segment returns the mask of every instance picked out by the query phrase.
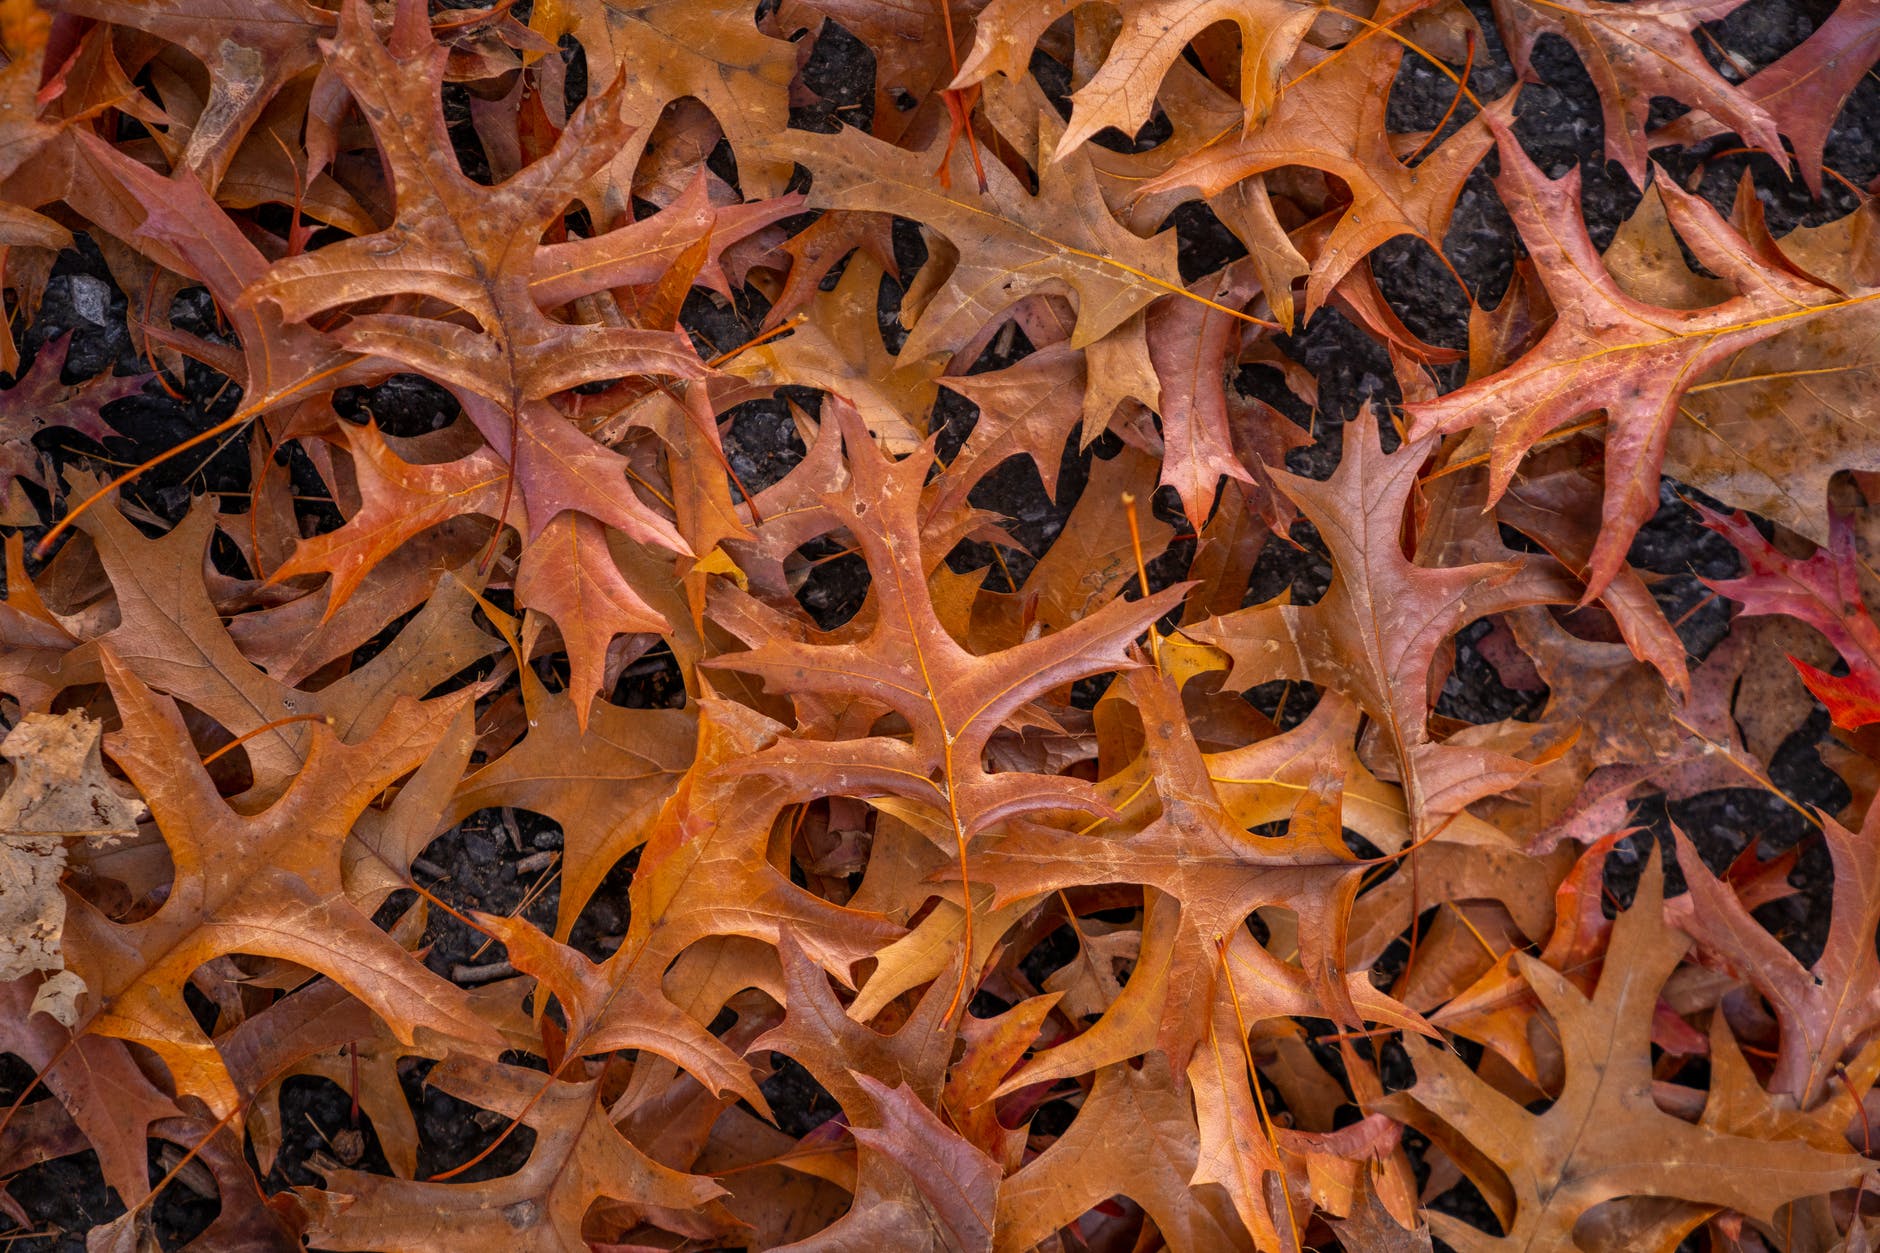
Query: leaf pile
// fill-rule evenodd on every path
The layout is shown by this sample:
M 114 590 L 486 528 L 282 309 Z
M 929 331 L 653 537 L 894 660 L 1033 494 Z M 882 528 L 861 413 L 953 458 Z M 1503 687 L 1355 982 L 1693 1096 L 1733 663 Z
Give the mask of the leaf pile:
M 1880 213 L 1838 157 L 1836 117 L 1873 129 L 1880 7 L 1848 0 L 1766 66 L 1727 49 L 1740 0 L 1338 0 L 908 0 L 537 0 L 478 8 L 373 0 L 0 0 L 0 370 L 5 864 L 0 1201 L 22 1240 L 105 1249 L 1505 1250 L 1871 1249 L 1880 1039 L 1880 630 L 1870 613 L 1880 522 Z M 1577 55 L 1598 98 L 1608 169 L 1550 160 L 1540 81 Z M 37 319 L 76 291 L 129 332 L 117 369 Z M 62 1161 L 111 1190 L 83 1233 L 58 1230 L 47 1197 Z M 1520 249 L 1492 258 L 1469 242 L 1503 213 Z M 1405 299 L 1423 273 L 1456 317 Z M 1366 370 L 1362 405 L 1329 377 Z

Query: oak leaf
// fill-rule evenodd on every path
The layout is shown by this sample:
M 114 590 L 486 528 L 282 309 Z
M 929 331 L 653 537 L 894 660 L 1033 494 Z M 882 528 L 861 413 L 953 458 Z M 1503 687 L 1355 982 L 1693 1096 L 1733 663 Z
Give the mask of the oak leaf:
M 1203 148 L 1140 187 L 1141 198 L 1183 188 L 1207 198 L 1219 197 L 1246 178 L 1293 165 L 1322 170 L 1345 182 L 1352 200 L 1317 250 L 1307 284 L 1305 314 L 1308 318 L 1327 302 L 1357 264 L 1390 239 L 1411 234 L 1439 251 L 1464 182 L 1494 144 L 1492 125 L 1511 116 L 1512 101 L 1496 101 L 1412 166 L 1397 157 L 1386 122 L 1386 106 L 1403 52 L 1394 46 L 1380 40 L 1304 58 L 1268 123 L 1235 142 Z
M 1578 205 L 1579 173 L 1550 182 L 1523 152 L 1505 126 L 1496 126 L 1503 169 L 1496 181 L 1556 309 L 1556 319 L 1536 347 L 1507 367 L 1440 398 L 1409 404 L 1413 437 L 1480 427 L 1491 433 L 1491 502 L 1503 495 L 1527 451 L 1552 431 L 1597 408 L 1607 410 L 1605 519 L 1587 573 L 1587 597 L 1601 593 L 1622 566 L 1632 538 L 1657 508 L 1659 470 L 1680 397 L 1713 366 L 1801 321 L 1857 307 L 1880 292 L 1851 296 L 1767 262 L 1706 203 L 1661 180 L 1660 191 L 1684 239 L 1704 264 L 1730 281 L 1738 295 L 1698 310 L 1663 308 L 1627 296 L 1613 280 L 1587 235 Z
M 183 128 L 188 137 L 179 165 L 212 189 L 220 182 L 242 139 L 272 98 L 294 77 L 321 64 L 319 38 L 331 30 L 332 14 L 306 0 L 76 0 L 66 11 L 149 34 L 187 49 L 209 70 L 210 90 L 200 115 Z
M 577 917 L 616 862 L 645 841 L 661 808 L 689 767 L 696 736 L 696 714 L 688 710 L 630 709 L 599 701 L 587 710 L 585 728 L 581 720 L 582 700 L 550 692 L 525 668 L 519 675 L 529 729 L 523 741 L 460 780 L 446 820 L 456 822 L 483 808 L 509 806 L 541 813 L 561 825 L 564 859 L 556 937 L 565 941 Z
M 1828 317 L 1808 320 L 1732 355 L 1721 367 L 1684 394 L 1666 446 L 1665 472 L 1733 507 L 1751 510 L 1820 543 L 1827 543 L 1829 482 L 1837 470 L 1880 468 L 1880 444 L 1865 418 L 1880 400 L 1880 304 L 1850 306 Z M 1655 184 L 1605 253 L 1608 269 L 1627 294 L 1663 306 L 1697 309 L 1729 298 L 1729 284 L 1689 270 Z M 1766 236 L 1760 204 L 1745 184 L 1739 191 L 1736 214 L 1747 236 L 1773 255 L 1846 292 L 1869 290 L 1880 283 L 1880 211 L 1869 206 L 1825 225 L 1793 230 L 1777 244 Z M 1793 368 L 1800 359 L 1812 363 L 1802 372 Z
M 1739 896 L 1708 871 L 1684 834 L 1675 831 L 1678 857 L 1696 906 L 1680 915 L 1677 923 L 1702 945 L 1704 952 L 1756 987 L 1771 1004 L 1782 1030 L 1771 1086 L 1804 1111 L 1821 1101 L 1843 1058 L 1880 1022 L 1880 1000 L 1875 994 L 1880 968 L 1872 942 L 1863 942 L 1868 922 L 1880 922 L 1880 863 L 1876 862 L 1874 844 L 1880 823 L 1871 812 L 1859 835 L 1823 815 L 1820 828 L 1834 865 L 1834 884 L 1825 948 L 1809 970 L 1756 922 Z
M 1871 0 L 1844 0 L 1807 38 L 1737 86 L 1740 96 L 1768 112 L 1791 142 L 1801 177 L 1815 197 L 1822 195 L 1825 147 L 1841 110 L 1880 53 L 1880 8 Z M 1687 144 L 1734 127 L 1727 113 L 1713 115 L 1700 106 L 1665 127 L 1653 139 L 1667 143 Z
M 1700 23 L 1717 20 L 1741 6 L 1741 0 L 1649 0 L 1645 3 L 1616 4 L 1605 0 L 1495 0 L 1495 14 L 1518 73 L 1534 79 L 1531 58 L 1535 44 L 1549 33 L 1565 39 L 1579 54 L 1598 88 L 1605 126 L 1606 152 L 1642 187 L 1649 153 L 1655 141 L 1646 131 L 1653 98 L 1664 96 L 1701 109 L 1781 164 L 1788 160 L 1774 120 L 1753 94 L 1723 78 L 1707 61 L 1694 36 Z
M 1174 1253 L 1210 1253 L 1251 1250 L 1254 1246 L 1223 1190 L 1215 1184 L 1191 1184 L 1198 1160 L 1199 1142 L 1193 1109 L 1165 1055 L 1150 1052 L 1139 1069 L 1124 1062 L 1101 1069 L 1070 1128 L 1043 1153 L 999 1185 L 996 1249 L 1001 1253 L 1022 1253 L 1111 1196 L 1124 1195 L 1141 1205 Z M 1148 1146 L 1139 1153 L 1122 1149 L 1131 1144 Z
M 601 1100 L 599 1081 L 571 1082 L 542 1076 L 538 1072 L 456 1054 L 431 1071 L 427 1082 L 457 1097 L 524 1123 L 537 1134 L 528 1160 L 517 1172 L 486 1184 L 406 1181 L 346 1170 L 328 1172 L 325 1189 L 299 1188 L 295 1194 L 315 1249 L 440 1253 L 490 1241 L 519 1250 L 553 1253 L 583 1247 L 583 1218 L 598 1201 L 629 1205 L 655 1226 L 701 1235 L 731 1220 L 716 1199 L 726 1194 L 713 1180 L 669 1169 L 650 1159 L 615 1129 Z
M 449 141 L 440 94 L 447 49 L 435 42 L 419 8 L 402 3 L 389 45 L 380 42 L 359 0 L 346 6 L 327 62 L 370 121 L 391 174 L 399 214 L 390 229 L 278 262 L 244 293 L 244 303 L 272 303 L 293 323 L 339 306 L 407 294 L 429 296 L 473 317 L 481 330 L 403 312 L 352 313 L 336 334 L 343 344 L 429 374 L 453 388 L 495 452 L 512 465 L 533 541 L 564 508 L 585 512 L 643 541 L 685 551 L 671 524 L 637 500 L 623 482 L 624 459 L 593 444 L 543 401 L 550 394 L 586 383 L 644 372 L 694 378 L 703 370 L 683 338 L 672 332 L 555 321 L 543 311 L 638 273 L 642 240 L 632 227 L 543 248 L 537 242 L 569 203 L 569 184 L 604 161 L 629 127 L 619 95 L 597 96 L 579 109 L 548 154 L 496 188 L 484 188 L 463 175 Z
M 256 816 L 240 814 L 221 798 L 198 761 L 174 704 L 156 696 L 106 650 L 101 659 L 126 729 L 111 751 L 149 806 L 175 864 L 175 885 L 158 912 L 134 924 L 113 922 L 85 903 L 67 918 L 68 963 L 91 988 L 80 1029 L 143 1043 L 166 1062 L 180 1089 L 201 1096 L 217 1113 L 229 1113 L 241 1100 L 215 1048 L 183 1003 L 181 989 L 187 976 L 209 957 L 238 952 L 282 958 L 326 974 L 369 1005 L 408 1044 L 420 1028 L 466 1042 L 494 1042 L 494 1033 L 473 1012 L 463 993 L 415 963 L 346 899 L 340 883 L 341 845 L 356 818 L 386 786 L 423 761 L 458 702 L 446 699 L 427 705 L 401 698 L 378 727 L 357 745 L 344 745 L 325 727 L 315 727 L 302 772 L 279 799 Z
M 1409 1096 L 1479 1147 L 1510 1184 L 1516 1211 L 1504 1235 L 1495 1238 L 1451 1216 L 1425 1211 L 1434 1233 L 1460 1250 L 1572 1247 L 1574 1224 L 1593 1206 L 1622 1197 L 1666 1197 L 1735 1209 L 1766 1222 L 1780 1206 L 1800 1197 L 1855 1184 L 1871 1167 L 1852 1153 L 1833 1153 L 1733 1135 L 1684 1122 L 1658 1109 L 1652 1100 L 1650 1038 L 1654 1008 L 1661 988 L 1682 958 L 1686 944 L 1662 919 L 1662 870 L 1654 854 L 1631 906 L 1614 923 L 1609 956 L 1596 991 L 1589 998 L 1540 960 L 1521 954 L 1519 969 L 1556 1024 L 1566 1061 L 1566 1084 L 1545 1114 L 1531 1114 L 1478 1078 L 1458 1057 L 1413 1038 L 1405 1039 L 1419 1078 Z
M 1227 22 L 1239 26 L 1242 48 L 1239 72 L 1244 124 L 1263 124 L 1283 97 L 1280 77 L 1313 25 L 1326 11 L 1294 0 L 1260 0 L 1252 4 L 1222 0 L 1177 5 L 1166 0 L 1125 0 L 1116 6 L 1122 23 L 1099 69 L 1071 95 L 1071 120 L 1051 155 L 1058 162 L 1108 126 L 1133 136 L 1149 120 L 1162 80 L 1190 42 L 1214 23 Z M 1034 45 L 1054 22 L 1079 7 L 1071 0 L 992 0 L 977 19 L 974 43 L 952 84 L 957 89 L 980 83 L 996 72 L 1018 80 L 1026 74 Z
M 1405 557 L 1401 538 L 1411 492 L 1431 443 L 1407 444 L 1386 456 L 1370 416 L 1361 415 L 1345 426 L 1342 458 L 1332 478 L 1322 482 L 1270 470 L 1275 483 L 1321 531 L 1338 574 L 1323 601 L 1308 607 L 1274 604 L 1240 610 L 1184 629 L 1187 635 L 1228 652 L 1234 667 L 1227 684 L 1238 689 L 1281 678 L 1322 683 L 1350 695 L 1381 725 L 1397 757 L 1414 829 L 1420 837 L 1449 814 L 1524 777 L 1530 766 L 1493 750 L 1440 743 L 1429 733 L 1429 675 L 1437 649 L 1454 632 L 1474 619 L 1536 601 L 1567 599 L 1560 576 L 1530 559 L 1442 568 L 1423 567 Z
M 1789 658 L 1810 691 L 1827 706 L 1836 725 L 1851 730 L 1880 721 L 1880 630 L 1863 600 L 1851 521 L 1842 515 L 1831 518 L 1829 544 L 1804 561 L 1786 555 L 1761 536 L 1742 513 L 1727 517 L 1705 510 L 1702 515 L 1707 526 L 1729 539 L 1745 563 L 1746 573 L 1736 579 L 1709 581 L 1713 590 L 1741 604 L 1746 615 L 1781 615 L 1804 622 L 1821 632 L 1849 666 L 1847 675 L 1833 675 L 1793 656 Z
M 938 616 L 927 580 L 935 561 L 925 548 L 919 521 L 923 485 L 935 457 L 927 447 L 897 462 L 888 461 L 851 412 L 839 411 L 852 481 L 847 494 L 826 496 L 822 502 L 853 536 L 874 575 L 872 620 L 866 634 L 836 644 L 752 636 L 752 649 L 712 660 L 711 666 L 753 674 L 799 698 L 861 699 L 901 716 L 913 731 L 911 742 L 882 735 L 836 740 L 789 737 L 742 767 L 828 787 L 841 794 L 902 797 L 945 817 L 946 839 L 960 850 L 991 825 L 1039 810 L 1094 808 L 1091 794 L 1070 779 L 985 769 L 984 750 L 996 730 L 1030 701 L 1076 679 L 1133 665 L 1125 651 L 1137 632 L 1175 604 L 1183 589 L 1171 588 L 1139 602 L 1113 602 L 1058 632 L 978 657 L 950 635 Z
M 995 162 L 986 165 L 986 191 L 979 191 L 965 146 L 952 153 L 950 187 L 931 173 L 941 146 L 917 157 L 846 127 L 834 136 L 795 131 L 770 143 L 768 150 L 806 165 L 814 176 L 809 198 L 812 206 L 896 213 L 919 221 L 948 240 L 957 258 L 943 284 L 914 318 L 901 354 L 909 360 L 960 348 L 979 329 L 1031 293 L 1044 292 L 1073 296 L 1077 310 L 1070 346 L 1081 349 L 1103 338 L 1156 298 L 1180 287 L 1173 236 L 1165 233 L 1145 241 L 1119 224 L 1104 205 L 1087 157 L 1074 155 L 1040 170 L 1038 192 L 1032 195 L 1012 172 Z M 1054 130 L 1054 119 L 1041 116 L 1039 126 L 1046 136 Z M 1021 98 L 1019 107 L 1050 107 Z
M 613 89 L 621 93 L 626 115 L 642 124 L 642 137 L 669 104 L 690 96 L 706 106 L 737 151 L 741 184 L 751 193 L 774 195 L 788 178 L 790 167 L 756 156 L 763 142 L 786 127 L 788 115 L 788 88 L 797 64 L 791 45 L 761 30 L 748 6 L 718 0 L 653 0 L 548 0 L 534 9 L 530 27 L 552 41 L 571 33 L 587 53 L 591 90 L 598 94 Z M 637 157 L 641 136 L 626 140 L 627 154 Z

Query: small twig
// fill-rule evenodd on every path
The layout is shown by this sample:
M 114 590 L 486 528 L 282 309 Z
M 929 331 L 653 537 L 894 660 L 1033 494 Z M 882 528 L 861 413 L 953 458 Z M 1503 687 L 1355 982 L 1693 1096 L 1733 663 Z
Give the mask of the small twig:
M 508 960 L 475 965 L 459 964 L 452 965 L 451 980 L 460 985 L 481 984 L 515 976 L 517 972 Z

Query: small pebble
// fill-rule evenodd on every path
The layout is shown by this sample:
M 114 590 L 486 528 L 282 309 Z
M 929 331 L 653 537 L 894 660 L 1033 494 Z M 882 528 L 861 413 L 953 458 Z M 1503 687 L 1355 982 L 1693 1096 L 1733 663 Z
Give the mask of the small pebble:
M 112 288 L 101 279 L 87 275 L 71 275 L 69 279 L 72 307 L 76 313 L 94 326 L 105 327 L 111 324 L 110 309 Z

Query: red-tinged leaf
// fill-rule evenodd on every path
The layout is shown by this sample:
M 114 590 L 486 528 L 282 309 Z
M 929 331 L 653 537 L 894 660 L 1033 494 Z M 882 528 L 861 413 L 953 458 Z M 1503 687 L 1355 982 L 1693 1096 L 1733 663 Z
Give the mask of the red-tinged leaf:
M 590 700 L 601 687 L 606 651 L 614 636 L 624 633 L 667 633 L 672 626 L 643 600 L 620 570 L 608 548 L 602 525 L 586 516 L 565 511 L 524 550 L 515 588 L 520 602 L 548 614 L 559 629 L 570 659 L 570 692 L 574 697 L 577 725 L 586 730 Z
M 242 815 L 223 801 L 195 755 L 173 702 L 157 697 L 107 652 L 102 660 L 126 728 L 110 750 L 148 803 L 175 866 L 176 885 L 158 912 L 136 923 L 113 922 L 88 904 L 74 911 L 66 927 L 69 963 L 91 990 L 80 1029 L 142 1043 L 165 1061 L 181 1090 L 199 1096 L 221 1115 L 241 1102 L 215 1047 L 184 1004 L 180 988 L 197 966 L 211 957 L 237 952 L 277 957 L 328 975 L 359 997 L 409 1045 L 421 1028 L 475 1047 L 498 1041 L 461 992 L 419 965 L 347 900 L 341 888 L 341 848 L 352 825 L 381 790 L 426 759 L 462 698 L 397 702 L 383 723 L 357 745 L 344 745 L 327 729 L 316 726 L 304 768 L 283 797 L 257 816 Z
M 142 31 L 185 48 L 208 69 L 211 90 L 188 131 L 188 142 L 180 167 L 213 189 L 219 182 L 246 133 L 274 97 L 290 80 L 321 63 L 321 42 L 333 29 L 333 15 L 308 0 L 73 0 L 63 11 Z
M 1792 143 L 1801 177 L 1815 197 L 1822 196 L 1825 148 L 1831 132 L 1846 102 L 1880 56 L 1880 5 L 1873 0 L 1843 0 L 1805 40 L 1737 86 L 1737 95 L 1766 111 Z M 1716 115 L 1699 106 L 1652 137 L 1657 142 L 1684 144 L 1738 127 L 1727 112 Z
M 1438 399 L 1409 404 L 1413 437 L 1482 427 L 1490 433 L 1491 502 L 1503 494 L 1529 450 L 1551 432 L 1602 407 L 1606 412 L 1604 522 L 1586 574 L 1588 598 L 1600 594 L 1623 565 L 1632 538 L 1659 506 L 1659 472 L 1680 396 L 1731 355 L 1804 320 L 1857 306 L 1880 292 L 1846 295 L 1769 266 L 1705 203 L 1662 179 L 1658 185 L 1684 239 L 1704 264 L 1727 279 L 1739 293 L 1721 303 L 1698 309 L 1663 308 L 1634 299 L 1618 288 L 1587 235 L 1578 205 L 1579 174 L 1550 182 L 1520 148 L 1507 128 L 1496 123 L 1502 167 L 1498 185 L 1556 310 L 1556 319 L 1535 348 L 1505 368 Z
M 583 383 L 642 371 L 695 376 L 701 369 L 684 339 L 671 333 L 552 321 L 542 311 L 532 285 L 542 277 L 556 305 L 629 276 L 658 233 L 615 231 L 538 262 L 538 241 L 567 205 L 574 185 L 603 165 L 630 130 L 619 94 L 593 97 L 576 112 L 550 153 L 493 190 L 464 176 L 450 143 L 440 95 L 448 49 L 435 41 L 420 9 L 401 2 L 389 45 L 381 42 L 360 0 L 348 0 L 326 66 L 344 82 L 373 129 L 390 172 L 399 213 L 393 228 L 375 235 L 345 240 L 276 264 L 243 296 L 246 303 L 274 303 L 290 321 L 301 322 L 327 309 L 403 293 L 426 294 L 463 310 L 478 321 L 480 333 L 434 319 L 389 313 L 357 314 L 337 332 L 343 343 L 432 374 L 515 415 L 525 403 Z
M 399 457 L 373 424 L 359 427 L 342 426 L 361 501 L 360 507 L 340 528 L 300 541 L 291 556 L 270 574 L 273 581 L 322 572 L 332 574 L 325 616 L 330 617 L 379 563 L 412 538 L 459 515 L 480 514 L 494 517 L 500 512 L 508 470 L 502 460 L 489 450 L 480 450 L 455 461 L 441 464 L 412 464 Z M 520 501 L 513 501 L 509 521 L 520 530 L 528 531 L 527 515 Z
M 1385 455 L 1368 412 L 1346 424 L 1340 465 L 1330 480 L 1322 482 L 1272 470 L 1274 483 L 1320 529 L 1338 574 L 1323 601 L 1308 607 L 1274 604 L 1240 610 L 1185 629 L 1188 635 L 1226 651 L 1234 663 L 1227 683 L 1238 690 L 1276 679 L 1306 680 L 1331 686 L 1355 699 L 1389 735 L 1400 764 L 1414 829 L 1420 836 L 1479 797 L 1507 788 L 1527 774 L 1528 765 L 1493 751 L 1438 742 L 1429 732 L 1429 674 L 1437 649 L 1458 629 L 1478 618 L 1526 604 L 1571 598 L 1570 583 L 1559 570 L 1530 559 L 1442 568 L 1421 567 L 1404 557 L 1402 535 L 1412 490 L 1431 445 L 1420 441 Z
M 1707 954 L 1762 992 L 1781 1024 L 1781 1041 L 1770 1086 L 1806 1110 L 1822 1099 L 1843 1057 L 1880 1022 L 1880 962 L 1868 933 L 1880 922 L 1880 862 L 1875 843 L 1880 834 L 1880 808 L 1875 808 L 1858 835 L 1824 816 L 1821 830 L 1834 866 L 1834 886 L 1825 947 L 1812 968 L 1806 969 L 1754 917 L 1738 895 L 1709 872 L 1686 837 L 1676 831 L 1678 856 L 1696 906 L 1677 915 L 1677 924 L 1696 938 Z
M 1518 71 L 1532 78 L 1531 54 L 1542 35 L 1563 37 L 1580 55 L 1599 92 L 1605 125 L 1606 151 L 1642 187 L 1650 148 L 1660 141 L 1647 133 L 1647 121 L 1654 97 L 1667 97 L 1704 110 L 1781 164 L 1788 160 L 1775 123 L 1755 95 L 1723 78 L 1706 59 L 1694 36 L 1700 24 L 1720 19 L 1741 6 L 1741 0 L 1648 0 L 1642 4 L 1620 4 L 1599 0 L 1497 0 L 1495 12 Z
M 1851 673 L 1846 676 L 1833 676 L 1790 655 L 1789 659 L 1796 668 L 1808 688 L 1827 708 L 1835 725 L 1847 729 L 1855 729 L 1880 721 L 1880 679 L 1869 673 Z
M 206 286 L 239 334 L 245 404 L 261 413 L 363 379 L 369 367 L 320 330 L 283 317 L 279 310 L 250 307 L 242 295 L 267 272 L 266 259 L 204 187 L 197 175 L 185 169 L 167 179 L 83 131 L 78 138 L 87 156 L 120 184 L 144 215 L 131 241 L 150 250 L 157 264 L 176 269 Z M 169 329 L 151 327 L 151 336 L 219 369 L 231 366 L 226 347 Z
M 345 1169 L 326 1172 L 326 1190 L 301 1187 L 294 1194 L 315 1246 L 338 1250 L 398 1249 L 431 1251 L 494 1244 L 519 1251 L 584 1249 L 583 1218 L 598 1200 L 628 1205 L 655 1224 L 690 1235 L 733 1225 L 719 1200 L 727 1192 L 710 1178 L 673 1170 L 649 1158 L 616 1130 L 602 1101 L 600 1082 L 567 1082 L 526 1069 L 455 1054 L 431 1072 L 426 1081 L 451 1095 L 528 1125 L 535 1133 L 534 1148 L 520 1169 L 489 1183 L 403 1181 Z
M 1733 580 L 1706 580 L 1711 589 L 1741 604 L 1746 615 L 1783 615 L 1803 621 L 1825 635 L 1850 668 L 1847 676 L 1833 676 L 1790 656 L 1808 688 L 1827 706 L 1836 725 L 1851 730 L 1880 721 L 1880 631 L 1862 597 L 1852 527 L 1846 515 L 1831 516 L 1829 545 L 1801 561 L 1776 549 L 1741 513 L 1726 517 L 1706 510 L 1702 513 L 1707 526 L 1730 540 L 1747 566 L 1747 573 Z
M 1590 998 L 1538 958 L 1521 955 L 1520 970 L 1553 1019 L 1565 1057 L 1566 1085 L 1547 1111 L 1535 1116 L 1484 1082 L 1452 1054 L 1413 1038 L 1405 1039 L 1419 1078 L 1409 1097 L 1480 1147 L 1512 1187 L 1515 1213 L 1499 1238 L 1445 1215 L 1430 1215 L 1434 1233 L 1462 1251 L 1569 1247 L 1579 1217 L 1596 1206 L 1624 1197 L 1671 1197 L 1740 1210 L 1765 1222 L 1793 1199 L 1855 1182 L 1870 1170 L 1860 1156 L 1779 1144 L 1691 1125 L 1657 1108 L 1651 1097 L 1651 1036 L 1660 990 L 1680 961 L 1688 941 L 1668 929 L 1663 920 L 1662 869 L 1655 852 L 1632 904 L 1614 923 L 1609 959 Z
M 1205 198 L 1220 195 L 1243 179 L 1293 165 L 1319 169 L 1344 181 L 1352 200 L 1318 248 L 1307 287 L 1306 316 L 1322 307 L 1358 263 L 1392 238 L 1411 234 L 1439 250 L 1464 182 L 1494 144 L 1491 126 L 1512 116 L 1511 100 L 1496 101 L 1412 168 L 1396 157 L 1386 123 L 1386 105 L 1403 51 L 1382 39 L 1353 44 L 1305 64 L 1280 97 L 1273 118 L 1241 139 L 1204 148 L 1140 187 L 1140 198 L 1184 188 Z
M 868 1075 L 857 1073 L 853 1078 L 874 1105 L 879 1126 L 851 1126 L 851 1133 L 857 1141 L 896 1162 L 908 1175 L 958 1250 L 991 1252 L 993 1246 L 997 1191 L 1001 1172 L 994 1162 L 944 1123 L 904 1085 L 891 1087 Z
M 1178 492 L 1191 528 L 1199 530 L 1208 517 L 1221 479 L 1227 476 L 1252 485 L 1255 475 L 1237 458 L 1229 422 L 1226 376 L 1237 369 L 1240 335 L 1245 324 L 1216 308 L 1194 301 L 1177 300 L 1159 303 L 1147 316 L 1148 347 L 1160 386 L 1164 446 L 1160 482 Z M 1195 292 L 1213 303 L 1233 308 L 1245 305 L 1260 288 L 1251 266 L 1240 266 L 1202 283 Z
M 0 1041 L 8 1053 L 28 1063 L 82 1132 L 97 1156 L 106 1182 L 129 1204 L 146 1197 L 150 1186 L 147 1142 L 152 1124 L 179 1113 L 176 1103 L 143 1074 L 125 1042 L 99 1035 L 81 1035 L 76 1038 L 49 1015 L 34 1012 L 35 982 L 29 978 L 0 984 L 0 1004 L 6 1025 Z

